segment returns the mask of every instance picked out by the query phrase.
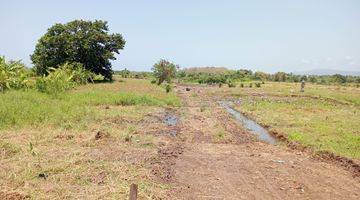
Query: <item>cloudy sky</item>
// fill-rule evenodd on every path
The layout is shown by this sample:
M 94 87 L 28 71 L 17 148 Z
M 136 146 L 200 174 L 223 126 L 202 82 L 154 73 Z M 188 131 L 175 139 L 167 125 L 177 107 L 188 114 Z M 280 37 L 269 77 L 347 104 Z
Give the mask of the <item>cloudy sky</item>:
M 360 0 L 303 0 L 299 1 L 277 0 L 225 1 L 197 0 L 166 1 L 152 0 L 112 1 L 108 0 L 96 1 L 83 0 L 73 1 L 68 0 L 56 1 L 36 0 L 38 1 L 0 0 L 0 22 L 1 26 L 0 37 L 0 54 L 9 59 L 22 59 L 27 65 L 31 66 L 29 55 L 33 52 L 36 42 L 53 23 L 65 23 L 75 19 L 93 20 L 98 19 L 109 21 L 110 32 L 117 32 L 122 34 L 127 42 L 125 48 L 113 63 L 114 69 L 121 69 L 125 67 L 135 70 L 149 70 L 154 62 L 162 58 L 168 59 L 183 67 L 196 66 L 222 66 L 232 68 L 246 68 L 270 72 L 279 71 L 298 71 L 322 68 L 355 71 L 360 71 Z

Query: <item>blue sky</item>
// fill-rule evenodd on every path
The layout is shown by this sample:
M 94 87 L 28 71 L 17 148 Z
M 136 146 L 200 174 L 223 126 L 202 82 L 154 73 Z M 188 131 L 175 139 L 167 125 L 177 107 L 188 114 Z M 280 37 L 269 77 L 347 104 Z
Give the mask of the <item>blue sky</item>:
M 245 68 L 270 72 L 279 71 L 298 71 L 322 68 L 345 70 L 360 71 L 360 0 L 301 0 L 297 1 L 279 0 L 218 1 L 202 0 L 160 1 L 156 0 L 132 1 L 114 1 L 106 0 L 98 1 L 84 0 L 72 1 L 68 0 L 56 1 L 36 0 L 38 1 L 0 0 L 0 54 L 9 59 L 22 59 L 26 64 L 31 65 L 29 55 L 33 52 L 36 42 L 46 31 L 48 27 L 59 22 L 63 23 L 76 19 L 85 19 L 89 20 L 100 19 L 108 21 L 111 32 L 117 32 L 122 34 L 127 42 L 125 48 L 113 63 L 113 68 L 118 70 L 125 67 L 135 70 L 150 70 L 152 64 L 161 58 L 169 59 L 182 67 L 201 66 L 222 66 L 232 68 Z

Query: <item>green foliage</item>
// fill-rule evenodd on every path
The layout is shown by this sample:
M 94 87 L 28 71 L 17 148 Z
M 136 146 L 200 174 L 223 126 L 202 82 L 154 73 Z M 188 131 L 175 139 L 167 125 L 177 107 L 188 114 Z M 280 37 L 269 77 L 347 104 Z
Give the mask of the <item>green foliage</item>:
M 304 75 L 298 75 L 291 73 L 279 72 L 272 74 L 267 73 L 258 71 L 254 73 L 250 70 L 243 69 L 235 70 L 229 70 L 225 68 L 217 67 L 205 67 L 203 68 L 191 68 L 182 70 L 176 75 L 179 79 L 185 82 L 196 82 L 200 84 L 213 84 L 226 83 L 227 80 L 230 80 L 234 82 L 242 82 L 259 81 L 264 85 L 265 81 L 286 82 L 300 82 L 303 80 L 308 81 L 312 83 L 325 84 L 340 84 L 355 83 L 360 83 L 360 77 L 356 76 L 343 76 L 338 74 L 330 76 L 326 75 L 319 76 L 315 75 L 308 76 Z
M 254 117 L 260 122 L 270 126 L 275 130 L 287 135 L 290 141 L 294 140 L 299 142 L 306 146 L 312 147 L 315 151 L 327 151 L 334 152 L 335 154 L 357 159 L 360 159 L 360 136 L 358 133 L 360 126 L 359 122 L 360 112 L 358 112 L 358 106 L 337 103 L 320 99 L 305 99 L 301 97 L 286 97 L 286 100 L 280 101 L 271 95 L 288 94 L 287 92 L 273 93 L 270 95 L 266 90 L 275 88 L 264 88 L 264 95 L 269 98 L 260 98 L 244 97 L 252 100 L 250 101 L 246 100 L 237 108 L 243 112 Z M 359 94 L 354 87 L 351 91 L 347 90 L 345 93 L 347 97 L 353 97 L 358 99 Z M 342 101 L 341 95 L 343 91 L 337 90 L 330 96 L 340 102 Z M 312 96 L 324 97 L 322 89 L 316 89 Z M 276 91 L 281 91 L 281 87 L 285 86 L 277 83 Z M 327 87 L 326 92 L 331 91 Z
M 168 93 L 172 90 L 172 88 L 170 84 L 166 84 L 165 89 L 167 94 Z
M 339 83 L 346 83 L 346 77 L 342 75 L 338 74 L 336 74 L 331 77 L 334 82 Z
M 108 34 L 109 29 L 106 21 L 97 20 L 93 21 L 76 20 L 65 24 L 58 23 L 48 29 L 47 33 L 40 38 L 37 44 L 34 52 L 31 56 L 31 60 L 35 65 L 36 74 L 42 75 L 47 74 L 50 68 L 56 68 L 67 62 L 75 62 L 82 63 L 86 70 L 103 75 L 106 80 L 112 80 L 112 68 L 110 60 L 116 60 L 114 54 L 119 52 L 125 46 L 125 41 L 120 34 Z
M 267 73 L 258 71 L 256 73 L 255 71 L 254 78 L 256 80 L 262 80 L 260 81 L 269 80 L 271 76 L 271 75 Z
M 168 95 L 164 98 L 154 97 L 153 95 L 145 94 L 139 94 L 128 92 L 117 92 L 101 89 L 97 89 L 89 91 L 66 92 L 56 98 L 54 98 L 50 95 L 33 90 L 23 91 L 10 91 L 0 95 L 0 130 L 9 127 L 22 127 L 28 125 L 40 126 L 47 125 L 53 125 L 67 128 L 84 126 L 87 123 L 92 120 L 96 120 L 98 113 L 98 108 L 93 106 L 106 105 L 121 105 L 125 106 L 130 105 L 152 105 L 161 106 L 165 105 L 174 106 L 178 106 L 180 103 L 176 96 Z
M 257 82 L 255 83 L 255 87 L 259 88 L 260 86 L 261 88 L 261 83 Z
M 240 83 L 240 87 L 243 88 L 244 86 L 244 84 L 242 83 Z
M 274 74 L 274 81 L 279 82 L 285 82 L 287 77 L 286 73 L 284 72 L 278 72 Z
M 175 77 L 177 69 L 177 67 L 175 64 L 163 59 L 162 59 L 157 63 L 155 63 L 152 69 L 155 77 L 158 81 L 158 85 L 159 85 L 165 81 L 169 83 L 171 82 L 171 79 Z
M 228 80 L 227 83 L 228 87 L 236 87 L 235 83 L 234 83 L 230 80 Z
M 252 88 L 253 84 L 251 83 L 249 83 L 249 87 Z
M 19 89 L 25 87 L 27 87 L 29 75 L 29 71 L 27 71 L 24 65 L 19 61 L 14 61 L 6 62 L 5 57 L 0 57 L 0 92 L 9 89 Z
M 96 75 L 93 73 L 88 71 L 83 68 L 82 64 L 78 63 L 66 63 L 56 69 L 51 67 L 48 73 L 48 76 L 44 76 L 37 79 L 36 83 L 36 87 L 38 91 L 54 95 L 58 95 L 67 90 L 73 88 L 78 85 L 88 83 L 88 81 L 92 81 Z
M 123 78 L 129 78 L 144 79 L 148 79 L 153 78 L 153 73 L 151 72 L 144 72 L 146 71 L 139 72 L 135 71 L 131 71 L 125 68 L 124 70 L 116 71 L 114 73 L 115 75 L 119 75 Z
M 118 72 L 119 76 L 120 74 L 122 78 L 129 78 L 130 74 L 130 71 L 125 68 L 125 69 Z
M 198 83 L 202 84 L 206 83 L 204 84 L 225 84 L 226 82 L 226 77 L 224 76 L 218 75 L 214 75 L 210 76 L 205 74 L 199 77 Z

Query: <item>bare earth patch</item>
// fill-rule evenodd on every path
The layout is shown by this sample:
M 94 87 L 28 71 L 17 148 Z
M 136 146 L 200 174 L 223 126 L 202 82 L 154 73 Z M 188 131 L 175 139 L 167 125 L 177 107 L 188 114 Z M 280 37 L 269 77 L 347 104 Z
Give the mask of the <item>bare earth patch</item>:
M 314 159 L 312 154 L 297 149 L 293 149 L 281 144 L 276 146 L 264 143 L 258 142 L 228 115 L 216 106 L 215 99 L 209 97 L 206 87 L 186 86 L 177 86 L 177 92 L 184 102 L 183 117 L 183 124 L 181 134 L 183 152 L 177 156 L 175 164 L 171 164 L 174 173 L 171 177 L 172 188 L 168 193 L 168 199 L 358 199 L 360 194 L 359 179 L 355 177 L 353 173 L 336 164 Z M 223 131 L 223 135 L 218 135 L 218 131 Z M 208 109 L 201 109 L 205 105 Z M 214 141 L 214 137 L 221 137 Z M 185 90 L 191 88 L 190 92 Z

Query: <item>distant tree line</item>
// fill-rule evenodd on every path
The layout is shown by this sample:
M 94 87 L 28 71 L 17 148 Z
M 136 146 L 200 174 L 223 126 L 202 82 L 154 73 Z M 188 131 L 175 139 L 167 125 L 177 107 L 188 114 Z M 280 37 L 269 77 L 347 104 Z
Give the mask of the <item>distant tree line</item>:
M 291 73 L 281 72 L 277 72 L 273 74 L 263 72 L 259 71 L 255 72 L 246 69 L 234 70 L 229 70 L 219 73 L 205 72 L 201 72 L 187 71 L 186 69 L 178 71 L 177 76 L 180 79 L 186 82 L 196 82 L 202 84 L 211 84 L 226 83 L 229 81 L 238 81 L 242 82 L 251 81 L 263 81 L 286 82 L 300 82 L 303 80 L 307 82 L 315 83 L 320 84 L 340 84 L 353 83 L 360 84 L 360 76 L 346 76 L 338 74 L 332 75 L 299 75 Z
M 175 76 L 179 81 L 203 84 L 226 84 L 230 82 L 249 82 L 254 81 L 263 82 L 267 81 L 280 82 L 301 82 L 302 80 L 316 84 L 351 84 L 360 85 L 360 76 L 348 76 L 338 74 L 332 75 L 299 75 L 291 73 L 281 72 L 277 72 L 272 74 L 259 71 L 254 72 L 250 70 L 245 69 L 233 70 L 220 70 L 208 68 L 204 68 L 204 71 L 199 68 L 195 69 L 193 68 L 189 70 L 188 69 L 178 70 L 177 71 Z M 114 74 L 119 75 L 123 78 L 154 79 L 154 72 L 141 72 L 131 71 L 126 68 L 119 71 L 115 71 Z M 215 72 L 211 72 L 212 69 Z
M 135 71 L 131 71 L 126 68 L 125 69 L 118 71 L 114 71 L 114 75 L 117 75 L 123 78 L 131 78 L 142 79 L 146 79 L 153 78 L 153 73 L 151 72 L 140 71 L 140 72 Z

